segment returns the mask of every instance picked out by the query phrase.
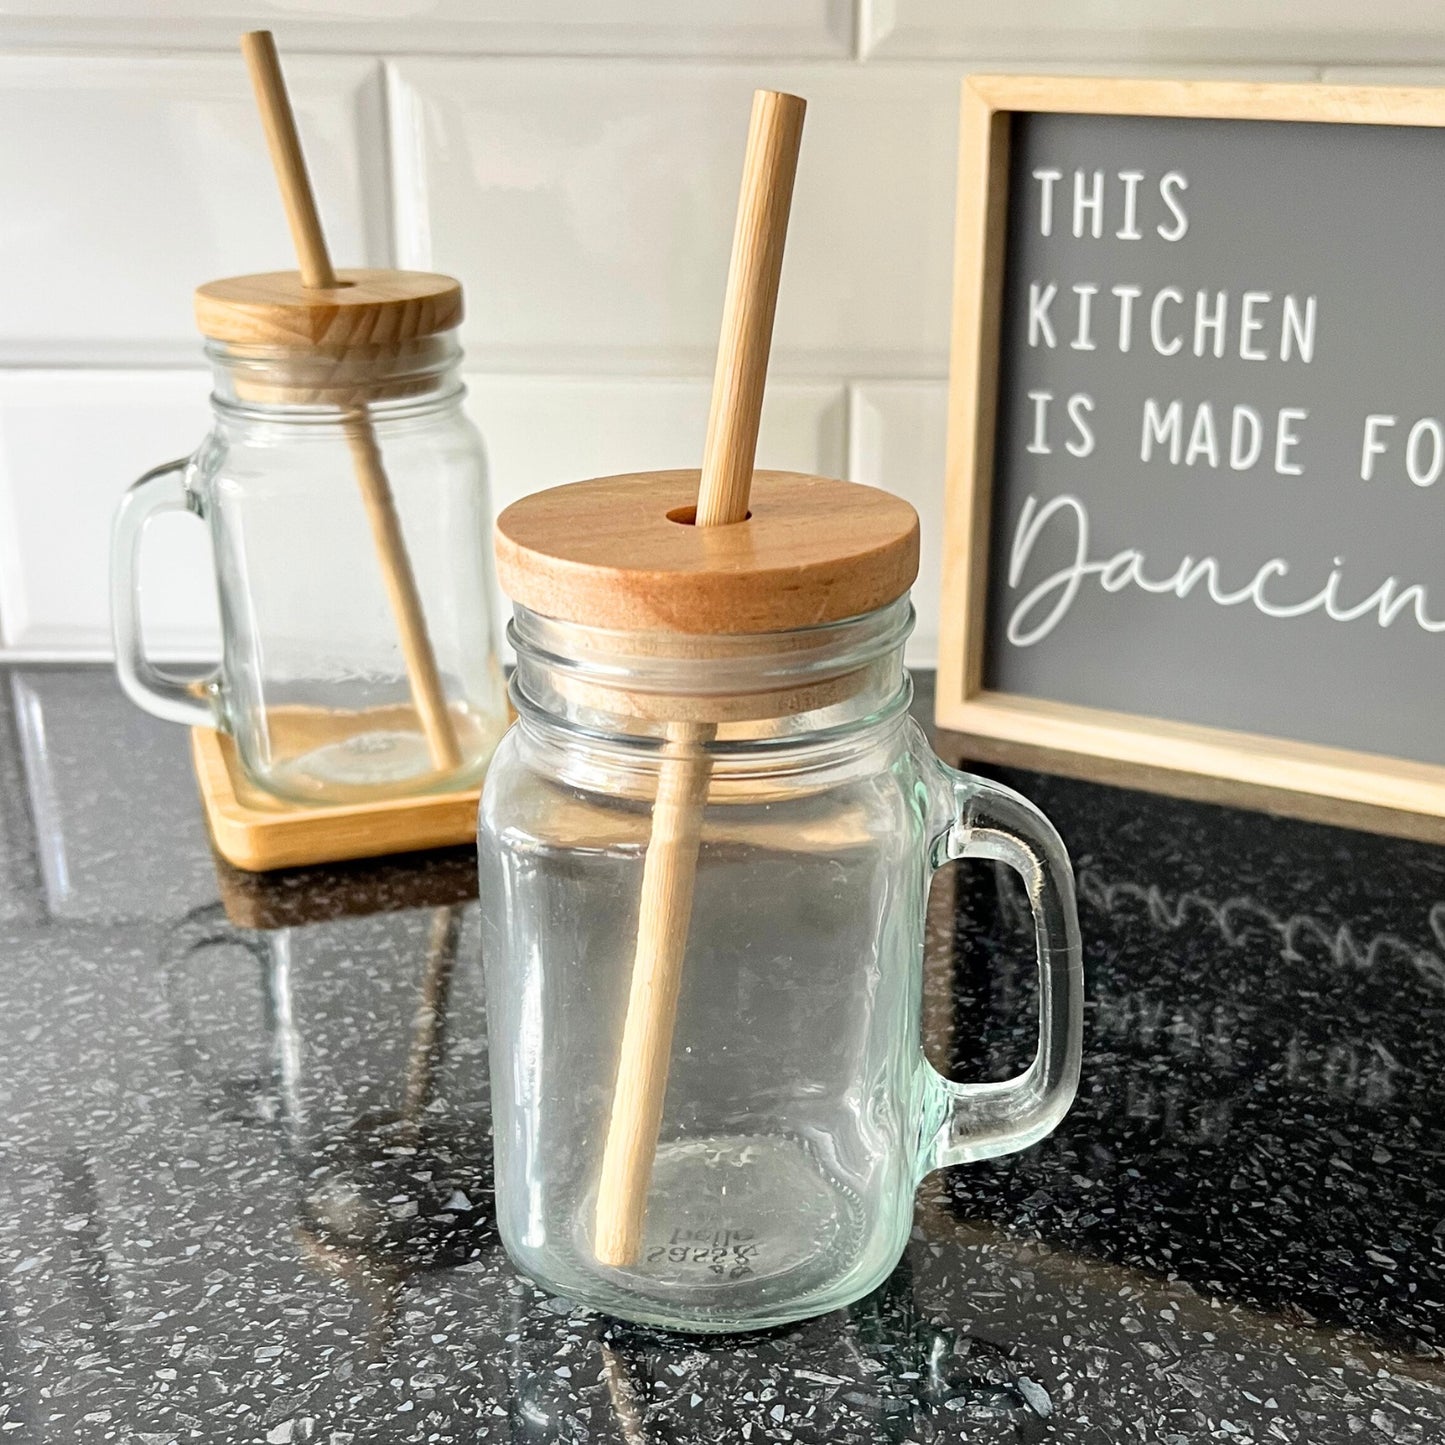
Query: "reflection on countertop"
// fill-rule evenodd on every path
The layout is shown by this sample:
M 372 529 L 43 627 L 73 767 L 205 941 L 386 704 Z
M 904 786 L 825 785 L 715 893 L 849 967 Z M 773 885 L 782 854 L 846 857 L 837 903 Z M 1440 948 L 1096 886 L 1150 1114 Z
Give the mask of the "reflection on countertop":
M 0 1438 L 20 1442 L 611 1442 L 1136 1441 L 1435 1442 L 1445 1426 L 1445 850 L 1035 775 L 1002 774 L 1051 813 L 1076 859 L 1089 984 L 1084 1082 L 1076 1108 L 1056 1135 L 1025 1154 L 938 1174 L 925 1183 L 906 1260 L 883 1288 L 851 1309 L 773 1333 L 722 1339 L 666 1336 L 609 1322 L 538 1291 L 505 1262 L 492 1223 L 485 1035 L 473 866 L 469 850 L 251 879 L 216 862 L 205 843 L 181 733 L 135 713 L 102 669 L 0 669 Z M 930 1056 L 962 1077 L 1002 1077 L 1028 1056 L 1033 988 L 1023 905 L 1010 876 L 973 864 L 934 890 L 925 1019 Z

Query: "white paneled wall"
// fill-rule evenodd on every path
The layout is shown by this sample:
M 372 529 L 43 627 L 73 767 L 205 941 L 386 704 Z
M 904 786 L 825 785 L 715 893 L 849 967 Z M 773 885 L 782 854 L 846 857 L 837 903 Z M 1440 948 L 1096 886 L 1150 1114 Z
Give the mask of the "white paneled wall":
M 108 650 L 108 520 L 126 483 L 153 466 L 186 454 L 205 432 L 207 374 L 199 370 L 74 370 L 0 372 L 0 611 L 8 644 L 31 654 L 104 656 Z M 158 519 L 146 534 L 143 626 L 157 653 L 192 655 L 213 650 L 217 612 L 201 522 L 180 513 Z
M 392 66 L 399 263 L 457 273 L 466 286 L 471 316 L 463 335 L 474 362 L 533 370 L 568 364 L 601 371 L 709 373 L 718 327 L 751 93 L 760 85 L 803 93 L 809 105 L 774 346 L 775 374 L 846 374 L 852 368 L 937 371 L 946 351 L 957 73 L 953 67 L 609 62 L 465 59 L 401 61 Z
M 206 429 L 206 380 L 190 318 L 190 290 L 210 277 L 291 265 L 289 243 L 234 39 L 262 23 L 276 29 L 337 260 L 446 269 L 466 282 L 469 403 L 488 443 L 498 504 L 544 485 L 614 470 L 697 463 L 750 95 L 757 85 L 798 91 L 810 100 L 759 463 L 843 474 L 900 492 L 920 509 L 925 534 L 913 660 L 931 662 L 936 649 L 957 82 L 969 69 L 1027 69 L 1357 77 L 1438 84 L 1445 55 L 1445 10 L 1437 0 L 1016 0 L 1006 7 L 978 0 L 147 0 L 9 0 L 0 16 L 0 492 L 0 656 L 107 656 L 108 530 L 116 500 L 137 473 L 193 448 Z M 146 629 L 162 654 L 200 657 L 215 647 L 215 609 L 202 527 L 183 515 L 158 523 L 147 551 Z
M 0 55 L 0 361 L 9 364 L 116 364 L 198 359 L 189 291 L 200 279 L 293 265 L 246 74 L 231 55 Z M 365 57 L 307 57 L 292 61 L 292 85 L 333 247 L 354 264 L 388 264 L 389 204 L 380 66 Z

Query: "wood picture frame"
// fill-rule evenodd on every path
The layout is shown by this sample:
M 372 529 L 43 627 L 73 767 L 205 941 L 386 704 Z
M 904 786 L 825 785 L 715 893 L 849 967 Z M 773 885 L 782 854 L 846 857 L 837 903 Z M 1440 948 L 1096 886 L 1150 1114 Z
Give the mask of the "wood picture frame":
M 942 601 L 936 713 L 938 727 L 963 734 L 966 757 L 986 762 L 1032 766 L 1066 774 L 1434 841 L 1445 841 L 1445 766 L 988 690 L 984 685 L 994 451 L 1009 192 L 1010 128 L 1015 113 L 1046 113 L 1342 123 L 1445 128 L 1445 91 L 1425 88 L 976 74 L 962 84 L 947 455 Z

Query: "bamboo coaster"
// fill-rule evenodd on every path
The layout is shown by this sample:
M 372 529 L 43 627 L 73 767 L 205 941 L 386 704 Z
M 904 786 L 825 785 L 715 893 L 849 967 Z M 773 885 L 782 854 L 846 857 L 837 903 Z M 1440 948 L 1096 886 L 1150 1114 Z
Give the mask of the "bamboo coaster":
M 258 790 L 245 778 L 230 737 L 209 728 L 191 729 L 192 757 L 209 832 L 216 850 L 231 865 L 251 873 L 474 843 L 480 788 L 342 805 L 290 805 Z

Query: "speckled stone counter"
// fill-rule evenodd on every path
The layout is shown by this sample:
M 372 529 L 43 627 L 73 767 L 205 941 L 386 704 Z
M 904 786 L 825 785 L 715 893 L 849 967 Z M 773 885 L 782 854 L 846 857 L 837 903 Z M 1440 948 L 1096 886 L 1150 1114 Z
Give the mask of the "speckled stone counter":
M 1445 1424 L 1445 851 L 1029 774 L 1003 775 L 1051 813 L 1075 857 L 1089 977 L 1084 1075 L 1079 1103 L 1055 1137 L 1023 1154 L 930 1178 L 906 1259 L 885 1287 L 851 1309 L 767 1335 L 702 1339 L 653 1335 L 576 1310 L 516 1277 L 498 1246 L 491 1211 L 485 1038 L 472 858 L 463 852 L 248 880 L 213 860 L 199 818 L 182 731 L 143 718 L 103 670 L 0 671 L 0 1441 L 362 1445 L 366 1442 L 1098 1442 L 1441 1442 Z M 961 1077 L 1004 1077 L 1030 1049 L 1032 989 L 1022 901 L 1010 879 L 973 865 L 935 890 L 925 1022 L 931 1056 Z

